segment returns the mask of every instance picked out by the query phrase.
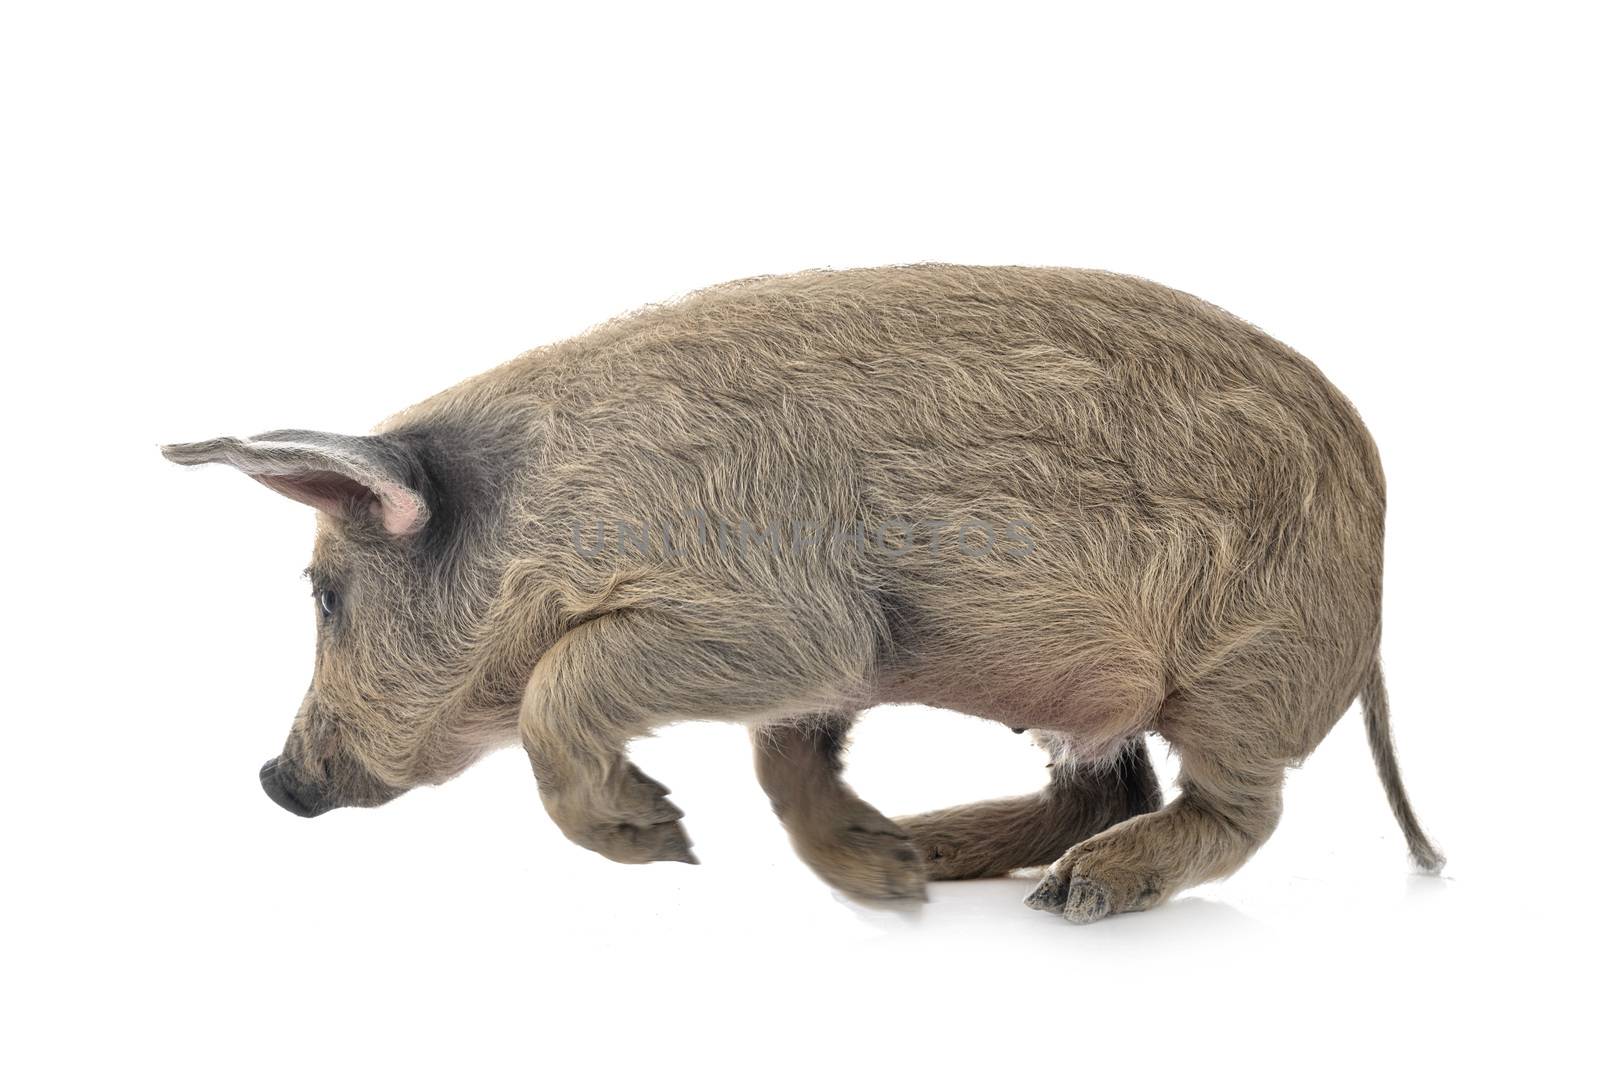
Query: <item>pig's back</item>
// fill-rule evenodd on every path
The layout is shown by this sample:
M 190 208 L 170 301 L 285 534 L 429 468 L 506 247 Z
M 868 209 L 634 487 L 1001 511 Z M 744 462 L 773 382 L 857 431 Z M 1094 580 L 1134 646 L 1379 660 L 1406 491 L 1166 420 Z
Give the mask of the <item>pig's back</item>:
M 1081 270 L 927 265 L 756 278 L 717 287 L 613 321 L 569 342 L 532 353 L 492 374 L 497 388 L 530 391 L 564 412 L 630 410 L 669 436 L 796 423 L 826 430 L 822 440 L 851 443 L 866 477 L 888 492 L 902 475 L 912 496 L 921 497 L 919 470 L 937 477 L 964 471 L 1037 494 L 1061 493 L 1082 504 L 1168 497 L 1202 500 L 1215 509 L 1250 513 L 1303 501 L 1322 486 L 1352 497 L 1380 500 L 1382 480 L 1375 450 L 1352 408 L 1310 362 L 1248 324 L 1195 297 L 1138 278 Z

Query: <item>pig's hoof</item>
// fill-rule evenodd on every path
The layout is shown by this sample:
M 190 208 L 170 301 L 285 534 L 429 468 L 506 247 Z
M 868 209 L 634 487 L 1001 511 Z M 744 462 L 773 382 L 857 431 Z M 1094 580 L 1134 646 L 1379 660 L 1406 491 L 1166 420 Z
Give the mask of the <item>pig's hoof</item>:
M 654 820 L 637 818 L 627 821 L 608 821 L 592 823 L 575 832 L 568 832 L 568 836 L 577 843 L 615 862 L 631 864 L 671 861 L 698 864 L 681 820 L 681 811 L 664 800 Z
M 629 763 L 625 763 L 607 783 L 608 787 L 599 801 L 586 806 L 576 818 L 556 818 L 564 831 L 575 842 L 616 862 L 634 864 L 667 861 L 698 863 L 682 823 L 683 812 L 667 798 L 668 789 Z M 569 812 L 558 802 L 552 809 L 552 814 Z
M 635 864 L 665 861 L 671 861 L 695 864 L 699 862 L 692 851 L 692 844 L 685 831 L 681 821 L 674 820 L 650 825 L 638 825 L 630 823 L 615 824 L 600 828 L 587 844 L 595 851 L 616 862 Z
M 893 822 L 866 804 L 843 813 L 832 833 L 822 837 L 795 837 L 795 846 L 802 859 L 828 884 L 850 896 L 872 901 L 922 901 L 927 899 L 926 889 L 927 873 L 923 858 L 908 834 Z
M 1097 862 L 1094 849 L 1084 847 L 1096 843 L 1092 840 L 1075 848 L 1049 869 L 1024 902 L 1028 907 L 1057 914 L 1076 924 L 1092 923 L 1112 914 L 1143 910 L 1163 899 L 1160 880 L 1154 876 L 1126 872 L 1105 861 Z
M 1052 875 L 1047 875 L 1024 901 L 1030 908 L 1060 914 L 1069 921 L 1080 924 L 1094 922 L 1111 913 L 1111 894 L 1102 886 L 1086 878 L 1079 877 L 1064 885 Z

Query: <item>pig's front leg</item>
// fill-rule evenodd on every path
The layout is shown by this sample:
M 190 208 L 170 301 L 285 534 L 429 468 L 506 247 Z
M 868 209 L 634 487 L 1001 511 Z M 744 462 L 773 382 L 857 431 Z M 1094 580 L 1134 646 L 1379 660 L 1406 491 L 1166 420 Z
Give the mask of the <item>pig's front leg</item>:
M 628 740 L 674 718 L 665 680 L 672 671 L 651 669 L 652 648 L 652 627 L 627 616 L 604 616 L 574 629 L 539 661 L 525 693 L 519 720 L 520 737 L 531 760 L 543 802 L 550 817 L 571 841 L 620 863 L 671 861 L 697 863 L 681 821 L 683 812 L 666 798 L 669 789 L 640 771 L 625 755 Z
M 801 858 L 827 883 L 853 896 L 883 900 L 926 900 L 924 860 L 906 831 L 860 798 L 841 779 L 843 742 L 852 722 L 852 716 L 817 715 L 751 728 L 757 776 Z

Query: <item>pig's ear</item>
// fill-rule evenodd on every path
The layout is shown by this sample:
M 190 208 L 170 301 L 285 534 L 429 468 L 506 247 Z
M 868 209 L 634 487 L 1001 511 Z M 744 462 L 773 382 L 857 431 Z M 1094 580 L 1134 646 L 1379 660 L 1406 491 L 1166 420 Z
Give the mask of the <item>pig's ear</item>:
M 389 534 L 402 538 L 419 532 L 429 520 L 429 509 L 421 487 L 423 480 L 420 463 L 396 442 L 382 437 L 358 437 L 299 430 L 282 430 L 247 438 L 224 437 L 200 442 L 162 446 L 163 456 L 180 465 L 219 463 L 230 465 L 278 492 L 340 519 L 368 512 L 378 517 Z

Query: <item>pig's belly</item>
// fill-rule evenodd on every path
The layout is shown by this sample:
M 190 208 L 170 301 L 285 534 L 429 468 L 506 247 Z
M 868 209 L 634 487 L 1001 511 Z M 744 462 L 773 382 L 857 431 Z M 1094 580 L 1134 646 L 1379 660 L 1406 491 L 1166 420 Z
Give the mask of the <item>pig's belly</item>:
M 970 670 L 962 677 L 924 673 L 892 686 L 885 698 L 887 702 L 920 704 L 952 710 L 999 723 L 1014 730 L 1046 730 L 1063 735 L 1076 753 L 1088 759 L 1115 752 L 1124 740 L 1153 729 L 1166 694 L 1158 681 L 1130 663 L 1122 669 L 1103 667 L 1085 678 L 1039 678 L 1030 685 Z

